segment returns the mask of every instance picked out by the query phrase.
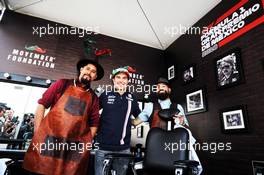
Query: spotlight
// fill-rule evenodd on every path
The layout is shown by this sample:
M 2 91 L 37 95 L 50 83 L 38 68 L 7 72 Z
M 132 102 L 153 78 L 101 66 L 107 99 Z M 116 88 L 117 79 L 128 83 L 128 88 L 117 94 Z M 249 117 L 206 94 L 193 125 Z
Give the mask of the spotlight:
M 49 84 L 47 85 L 51 84 L 51 80 L 49 79 L 47 79 L 46 82 L 46 84 Z
M 3 76 L 7 79 L 11 79 L 11 78 L 10 74 L 6 72 L 6 74 L 5 72 Z
M 26 79 L 27 82 L 31 82 L 32 80 L 33 79 L 29 76 L 27 76 Z

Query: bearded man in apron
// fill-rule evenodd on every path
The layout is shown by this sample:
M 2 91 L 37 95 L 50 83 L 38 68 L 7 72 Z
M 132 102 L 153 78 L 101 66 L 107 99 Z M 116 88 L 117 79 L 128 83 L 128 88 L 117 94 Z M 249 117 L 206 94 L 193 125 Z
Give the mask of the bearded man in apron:
M 34 173 L 52 175 L 81 175 L 86 174 L 90 151 L 92 148 L 92 141 L 99 124 L 99 101 L 97 97 L 90 87 L 90 82 L 100 80 L 104 74 L 104 70 L 96 61 L 84 59 L 77 62 L 77 69 L 78 75 L 76 79 L 62 79 L 57 81 L 49 87 L 38 102 L 39 103 L 35 115 L 35 127 L 34 136 L 24 159 L 23 167 L 27 170 Z M 44 118 L 45 109 L 47 109 L 50 108 L 48 113 Z

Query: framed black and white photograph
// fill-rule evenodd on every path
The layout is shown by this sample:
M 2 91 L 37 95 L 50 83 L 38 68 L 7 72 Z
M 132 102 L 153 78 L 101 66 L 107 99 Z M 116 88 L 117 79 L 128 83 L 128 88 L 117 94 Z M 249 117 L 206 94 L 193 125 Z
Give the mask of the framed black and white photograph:
M 193 65 L 189 65 L 184 68 L 182 72 L 182 79 L 184 84 L 187 84 L 195 80 L 196 76 L 196 67 L 193 63 Z
M 224 133 L 242 132 L 246 132 L 248 129 L 248 124 L 246 108 L 245 106 L 234 106 L 236 107 L 231 107 L 220 110 L 220 119 L 222 131 Z
M 241 57 L 241 53 L 240 49 L 236 48 L 236 49 L 231 50 L 220 56 L 215 59 L 215 72 L 216 76 L 217 84 L 218 89 L 221 89 L 234 86 L 235 85 L 237 85 L 243 82 L 244 80 L 243 69 Z
M 207 110 L 207 106 L 205 92 L 204 88 L 200 88 L 200 89 L 193 91 L 190 93 L 186 94 L 186 114 L 193 114 L 197 113 L 204 112 Z
M 175 68 L 173 64 L 172 66 L 168 68 L 168 80 L 170 80 L 174 78 L 175 78 Z

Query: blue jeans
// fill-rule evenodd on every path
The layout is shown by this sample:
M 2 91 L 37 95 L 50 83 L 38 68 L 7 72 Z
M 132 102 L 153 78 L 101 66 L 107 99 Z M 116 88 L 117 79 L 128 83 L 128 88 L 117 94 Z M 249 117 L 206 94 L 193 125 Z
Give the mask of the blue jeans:
M 126 150 L 119 151 L 115 151 L 97 150 L 95 153 L 95 175 L 103 175 L 103 170 L 104 164 L 105 154 L 110 153 L 130 153 L 130 149 L 126 149 Z M 120 158 L 118 159 L 114 159 L 113 164 L 112 162 L 112 166 L 113 170 L 117 173 L 114 175 L 126 175 L 127 170 L 128 168 L 129 160 L 124 158 Z

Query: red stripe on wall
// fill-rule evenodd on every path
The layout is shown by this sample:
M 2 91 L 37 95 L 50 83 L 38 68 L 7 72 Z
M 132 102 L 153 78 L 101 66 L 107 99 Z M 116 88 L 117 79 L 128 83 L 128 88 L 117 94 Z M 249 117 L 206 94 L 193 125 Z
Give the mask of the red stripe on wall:
M 212 26 L 213 28 L 214 23 L 213 21 L 211 24 L 206 27 L 208 27 L 208 31 Z
M 254 21 L 243 28 L 237 32 L 231 35 L 218 43 L 218 46 L 221 47 L 223 46 L 234 39 L 245 33 L 255 27 L 264 22 L 264 14 L 263 16 Z
M 230 9 L 224 14 L 220 17 L 218 18 L 215 24 L 216 25 L 221 21 L 225 19 L 226 17 L 230 15 L 239 8 L 249 1 L 250 0 L 241 0 L 240 2 Z

